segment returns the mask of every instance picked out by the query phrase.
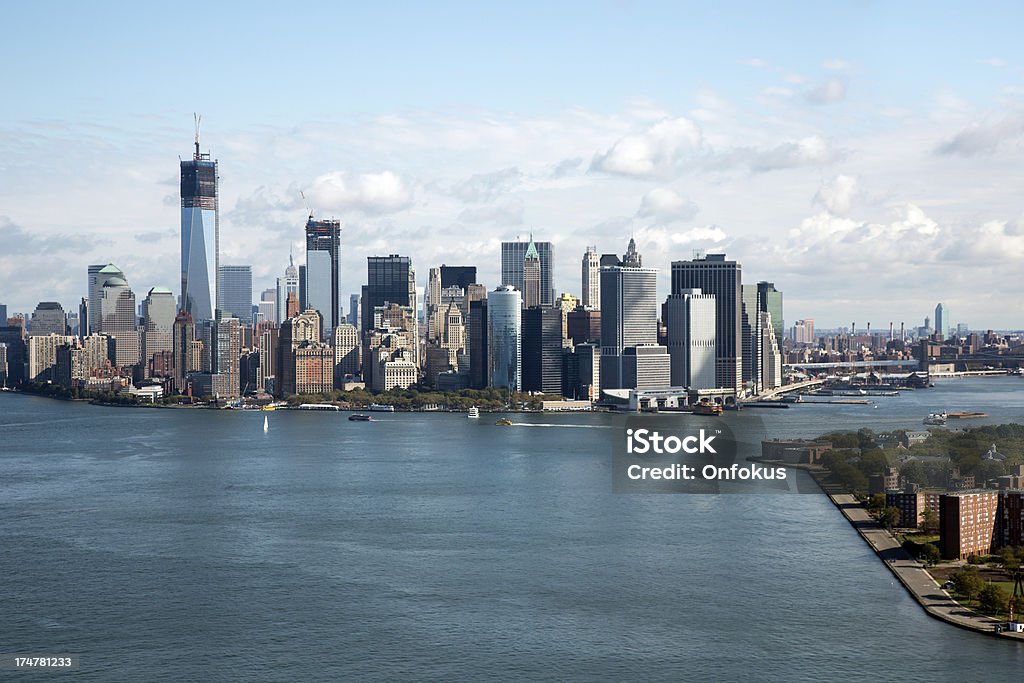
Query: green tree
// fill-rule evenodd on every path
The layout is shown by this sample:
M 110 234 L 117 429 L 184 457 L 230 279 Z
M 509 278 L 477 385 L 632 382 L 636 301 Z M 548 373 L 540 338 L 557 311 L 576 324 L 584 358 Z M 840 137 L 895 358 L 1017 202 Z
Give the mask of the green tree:
M 926 543 L 921 546 L 919 557 L 919 560 L 929 567 L 934 566 L 941 558 L 941 554 L 937 546 L 932 543 Z
M 867 504 L 867 508 L 871 511 L 880 511 L 885 507 L 886 497 L 884 493 L 876 493 L 871 496 Z
M 984 588 L 985 583 L 975 571 L 962 571 L 954 573 L 950 578 L 954 585 L 955 591 L 969 600 L 974 598 Z
M 923 532 L 928 533 L 932 532 L 938 529 L 938 516 L 934 509 L 926 507 L 922 512 L 920 516 L 920 528 Z
M 901 516 L 900 509 L 895 507 L 886 507 L 878 514 L 878 520 L 880 524 L 887 529 L 891 529 L 898 524 Z
M 987 583 L 978 594 L 979 608 L 983 613 L 992 615 L 997 614 L 1004 609 L 1007 604 L 1007 599 L 1003 590 L 993 583 Z

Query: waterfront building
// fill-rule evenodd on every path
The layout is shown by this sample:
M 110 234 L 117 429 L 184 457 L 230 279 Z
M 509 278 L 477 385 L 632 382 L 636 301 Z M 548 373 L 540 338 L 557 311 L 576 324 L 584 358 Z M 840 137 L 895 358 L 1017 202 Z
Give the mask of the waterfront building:
M 7 386 L 8 375 L 7 354 L 7 343 L 0 343 L 0 387 L 4 387 Z
M 584 308 L 597 309 L 600 305 L 600 261 L 595 246 L 587 246 L 582 262 L 582 276 L 581 303 Z
M 289 265 L 286 267 L 284 277 L 277 278 L 276 283 L 276 322 L 280 325 L 286 319 L 293 316 L 295 313 L 288 313 L 289 309 L 288 304 L 290 295 L 294 295 L 296 313 L 298 312 L 299 298 L 299 275 L 298 270 L 295 266 L 291 254 L 289 257 Z
M 174 348 L 174 325 L 176 317 L 176 302 L 172 291 L 164 287 L 152 287 L 143 303 L 143 319 L 141 339 L 141 363 L 147 376 L 160 376 L 164 373 L 154 373 L 153 358 L 165 352 L 171 353 Z
M 487 299 L 469 301 L 468 345 L 469 359 L 469 387 L 475 389 L 482 389 L 488 386 L 488 376 L 489 363 L 488 358 L 487 317 Z
M 551 306 L 533 306 L 522 311 L 522 391 L 541 392 L 545 394 L 561 394 L 563 387 L 563 352 L 564 342 L 561 309 Z
M 357 328 L 351 324 L 342 324 L 334 329 L 334 348 L 335 383 L 339 388 L 347 376 L 356 376 L 360 374 L 361 360 L 361 346 Z
M 367 284 L 364 286 L 361 300 L 362 316 L 362 329 L 364 333 L 374 328 L 374 313 L 377 308 L 392 304 L 411 309 L 414 322 L 417 316 L 417 293 L 414 267 L 410 257 L 393 254 L 387 256 L 368 256 Z
M 119 369 L 138 365 L 140 361 L 140 347 L 136 313 L 136 297 L 123 277 L 112 276 L 103 283 L 100 302 L 100 315 L 97 331 L 112 338 L 113 344 L 111 351 L 113 365 Z
M 704 293 L 698 289 L 683 289 L 677 294 L 670 295 L 666 301 L 664 322 L 667 329 L 667 345 L 670 358 L 671 374 L 671 386 L 701 389 L 716 388 L 716 303 L 714 295 Z
M 231 398 L 238 397 L 240 393 L 240 368 L 239 363 L 241 348 L 241 327 L 239 319 L 219 310 L 218 317 L 211 325 L 211 373 L 215 375 L 222 375 L 227 378 L 222 382 L 226 389 L 215 393 L 222 398 Z
M 193 159 L 180 161 L 181 233 L 181 294 L 180 307 L 189 312 L 196 323 L 213 320 L 213 303 L 217 301 L 217 278 L 219 261 L 218 161 L 210 159 L 210 154 L 200 152 L 199 133 L 197 124 Z
M 284 321 L 280 329 L 277 352 L 278 356 L 276 365 L 275 386 L 277 396 L 281 398 L 298 393 L 298 380 L 296 372 L 296 350 L 304 343 L 319 343 L 321 338 L 321 316 L 316 310 L 307 310 Z M 333 382 L 333 350 L 332 352 L 332 384 Z
M 305 226 L 306 244 L 306 259 L 304 279 L 301 286 L 306 295 L 300 300 L 305 310 L 313 309 L 319 311 L 324 321 L 321 328 L 325 340 L 331 333 L 342 321 L 342 297 L 340 289 L 341 268 L 340 221 L 335 219 L 326 219 L 316 220 L 310 215 Z
M 0 324 L 6 322 L 7 316 L 7 304 L 0 304 Z
M 716 298 L 716 386 L 723 388 L 741 389 L 743 382 L 743 325 L 742 276 L 740 264 L 734 261 L 727 261 L 724 254 L 710 254 L 687 261 L 673 261 L 671 268 L 671 294 L 678 294 L 684 290 L 697 289 Z
M 78 386 L 88 382 L 89 378 L 97 375 L 109 377 L 111 366 L 109 359 L 108 337 L 100 334 L 94 334 L 83 338 L 75 338 L 72 343 L 59 346 L 56 352 L 56 368 L 54 381 L 64 386 L 71 387 Z
M 939 507 L 940 549 L 944 559 L 964 559 L 972 555 L 987 555 L 993 552 L 999 508 L 999 494 L 995 491 L 959 491 L 940 495 Z
M 18 384 L 27 378 L 27 367 L 28 353 L 23 324 L 10 324 L 10 318 L 7 325 L 0 325 L 0 343 L 5 346 L 6 369 L 6 385 Z
M 521 354 L 522 314 L 521 293 L 510 285 L 503 285 L 488 294 L 487 305 L 487 338 L 488 386 L 507 388 L 512 391 L 519 391 L 522 385 L 522 359 Z
M 192 372 L 196 364 L 194 358 L 195 351 L 196 333 L 194 322 L 190 314 L 184 310 L 180 310 L 175 317 L 172 330 L 172 361 L 174 384 L 177 393 L 185 393 L 186 379 Z
M 103 285 L 110 277 L 117 277 L 125 279 L 124 273 L 117 267 L 109 263 L 88 266 L 87 295 L 87 313 L 86 318 L 87 326 L 80 337 L 99 331 L 101 313 L 100 306 Z
M 937 490 L 924 491 L 911 484 L 903 490 L 895 490 L 895 486 L 885 491 L 886 507 L 893 507 L 900 510 L 899 527 L 918 529 L 922 523 L 925 510 L 931 510 L 938 518 L 940 511 L 942 492 Z
M 600 373 L 602 389 L 635 389 L 638 375 L 651 380 L 650 369 L 663 362 L 655 358 L 658 350 L 646 350 L 640 353 L 640 364 L 636 352 L 630 352 L 627 360 L 627 350 L 640 346 L 658 346 L 658 307 L 656 301 L 657 269 L 642 267 L 642 258 L 636 251 L 635 241 L 631 238 L 624 258 L 615 265 L 602 266 L 600 287 L 601 295 L 601 366 Z M 664 359 L 665 375 L 660 380 L 660 387 L 667 387 L 670 382 L 670 364 L 667 354 Z
M 294 350 L 295 376 L 295 394 L 317 394 L 330 392 L 334 388 L 335 378 L 334 350 L 330 345 L 317 341 L 304 341 Z
M 530 242 L 501 242 L 501 284 L 511 286 L 519 291 L 525 296 L 524 270 L 527 252 L 532 244 L 538 256 L 540 269 L 539 300 L 540 305 L 553 305 L 555 296 L 553 285 L 553 245 L 549 242 L 534 242 L 531 235 Z
M 28 337 L 28 380 L 38 382 L 56 381 L 56 374 L 57 350 L 60 346 L 73 344 L 77 338 L 69 335 L 60 335 L 51 333 L 47 335 L 32 335 Z
M 252 269 L 250 265 L 221 265 L 219 269 L 219 280 L 217 309 L 225 312 L 238 319 L 244 326 L 252 327 L 252 307 L 253 303 L 252 286 Z
M 31 336 L 42 336 L 54 334 L 59 335 L 68 335 L 67 317 L 61 304 L 57 302 L 39 302 L 32 314 L 27 333 Z

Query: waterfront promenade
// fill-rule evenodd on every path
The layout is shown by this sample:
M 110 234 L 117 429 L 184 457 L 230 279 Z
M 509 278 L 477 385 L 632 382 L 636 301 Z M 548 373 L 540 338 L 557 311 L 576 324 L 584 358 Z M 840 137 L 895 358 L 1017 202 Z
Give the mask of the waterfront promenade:
M 906 552 L 892 535 L 871 517 L 863 505 L 851 494 L 831 492 L 825 484 L 819 481 L 827 495 L 890 570 L 929 615 L 957 626 L 994 636 L 998 636 L 1024 641 L 1024 633 L 995 633 L 994 626 L 999 622 L 992 618 L 982 615 L 959 604 L 942 589 L 920 563 Z

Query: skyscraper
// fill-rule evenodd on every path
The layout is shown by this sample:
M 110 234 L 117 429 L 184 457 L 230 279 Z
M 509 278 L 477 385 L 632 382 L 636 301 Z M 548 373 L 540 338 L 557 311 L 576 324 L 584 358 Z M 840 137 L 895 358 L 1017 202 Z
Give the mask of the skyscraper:
M 173 337 L 173 331 L 176 315 L 176 304 L 173 293 L 170 289 L 163 287 L 153 287 L 149 292 L 143 303 L 142 352 L 141 358 L 143 367 L 151 374 L 150 370 L 154 357 L 165 352 L 172 353 L 174 348 Z
M 115 276 L 109 278 L 104 282 L 100 302 L 100 317 L 98 331 L 113 338 L 114 344 L 112 361 L 114 366 L 122 368 L 137 365 L 140 359 L 139 338 L 136 313 L 136 298 L 125 279 Z
M 57 302 L 40 302 L 32 314 L 29 327 L 29 336 L 43 336 L 52 334 L 61 335 L 67 335 L 67 318 L 61 304 Z
M 219 267 L 220 282 L 218 290 L 218 298 L 217 309 L 225 312 L 239 319 L 242 324 L 252 327 L 252 270 L 250 265 L 224 265 Z
M 631 238 L 626 253 L 618 265 L 602 266 L 600 287 L 601 303 L 601 352 L 600 367 L 601 387 L 610 389 L 665 388 L 670 384 L 670 361 L 665 347 L 658 346 L 658 307 L 656 301 L 657 269 L 643 267 L 640 255 L 636 252 L 635 241 Z
M 487 298 L 469 301 L 468 346 L 470 361 L 470 387 L 474 389 L 482 389 L 488 386 L 488 372 L 489 364 L 488 360 L 487 317 Z
M 759 311 L 770 313 L 772 325 L 774 330 L 777 346 L 781 350 L 783 346 L 783 342 L 785 326 L 783 311 L 783 293 L 775 288 L 774 283 L 763 281 L 757 283 Z
M 441 301 L 441 271 L 439 267 L 431 267 L 428 271 L 428 284 L 425 292 L 424 311 L 427 328 L 427 341 L 435 341 L 441 336 L 438 313 Z
M 715 315 L 716 305 L 714 296 L 692 288 L 669 296 L 665 306 L 668 349 L 671 362 L 671 386 L 676 387 L 686 387 L 696 389 L 715 388 L 715 340 L 716 326 Z
M 191 316 L 187 311 L 181 310 L 176 315 L 173 326 L 173 373 L 175 384 L 175 388 L 178 393 L 184 393 L 186 380 L 196 362 L 193 357 L 194 351 L 194 343 L 196 339 L 195 326 Z
M 351 294 L 349 300 L 349 310 L 347 318 L 348 323 L 359 329 L 361 322 L 361 315 L 360 311 L 361 307 L 361 296 L 358 294 Z
M 522 311 L 520 292 L 509 285 L 504 285 L 489 293 L 487 301 L 488 386 L 506 388 L 512 391 L 519 391 L 522 385 L 521 335 L 522 331 L 521 319 Z
M 509 285 L 524 293 L 524 266 L 526 254 L 530 243 L 517 241 L 515 242 L 502 242 L 501 249 L 501 269 L 502 285 Z M 551 242 L 533 242 L 540 261 L 540 303 L 544 305 L 553 305 L 555 297 L 553 286 L 553 247 Z
M 342 299 L 340 289 L 341 270 L 340 265 L 341 252 L 340 239 L 341 230 L 340 221 L 335 219 L 316 220 L 310 214 L 305 227 L 306 251 L 305 280 L 303 284 L 305 298 L 302 302 L 305 310 L 314 309 L 321 314 L 323 321 L 321 331 L 324 339 L 330 339 L 333 329 L 342 322 Z
M 218 382 L 213 383 L 219 389 L 215 392 L 221 397 L 237 397 L 240 393 L 240 365 L 241 336 L 240 321 L 236 318 L 223 313 L 211 324 L 211 339 L 212 343 L 211 356 L 211 374 L 223 378 Z
M 672 261 L 671 294 L 679 294 L 684 290 L 699 289 L 704 293 L 714 295 L 716 302 L 716 383 L 718 387 L 742 389 L 742 304 L 741 265 L 734 261 L 726 261 L 724 254 L 709 254 L 689 261 Z
M 536 306 L 524 309 L 522 316 L 522 391 L 538 391 L 547 394 L 561 394 L 563 379 L 563 358 L 562 314 L 558 308 L 547 306 Z
M 597 308 L 600 304 L 600 264 L 599 257 L 596 251 L 596 247 L 588 246 L 582 259 L 582 277 L 581 304 L 586 308 Z
M 761 353 L 762 349 L 758 293 L 758 287 L 753 285 L 741 285 L 741 307 L 742 375 L 744 383 L 748 384 L 755 394 L 760 392 Z
M 283 278 L 277 278 L 276 285 L 276 309 L 277 321 L 279 325 L 288 317 L 287 313 L 288 307 L 288 298 L 289 294 L 294 294 L 297 299 L 299 295 L 299 275 L 298 270 L 295 266 L 291 254 L 289 257 L 289 266 L 285 269 L 285 274 Z
M 525 308 L 529 308 L 541 305 L 541 266 L 540 257 L 531 235 L 530 243 L 524 256 L 523 271 L 523 300 Z
M 944 339 L 950 326 L 948 312 L 943 303 L 938 303 L 935 309 L 935 331 L 941 334 Z
M 200 153 L 198 121 L 197 122 L 193 159 L 180 161 L 181 229 L 181 294 L 180 307 L 190 312 L 196 323 L 214 319 L 212 303 L 216 300 L 219 253 L 218 161 L 211 159 L 209 154 Z
M 87 336 L 99 330 L 99 323 L 101 315 L 100 306 L 103 285 L 109 277 L 118 277 L 125 279 L 122 271 L 112 264 L 88 265 L 87 298 L 88 303 L 87 310 L 88 315 L 86 329 L 80 336 Z
M 364 287 L 361 301 L 362 317 L 362 329 L 364 333 L 374 328 L 374 309 L 392 303 L 409 308 L 415 321 L 417 310 L 417 300 L 415 274 L 411 258 L 394 254 L 387 256 L 368 256 L 368 276 L 367 283 Z
M 454 286 L 458 286 L 464 290 L 468 290 L 470 285 L 476 283 L 477 270 L 475 266 L 452 266 L 442 265 L 440 269 L 440 287 L 443 289 Z

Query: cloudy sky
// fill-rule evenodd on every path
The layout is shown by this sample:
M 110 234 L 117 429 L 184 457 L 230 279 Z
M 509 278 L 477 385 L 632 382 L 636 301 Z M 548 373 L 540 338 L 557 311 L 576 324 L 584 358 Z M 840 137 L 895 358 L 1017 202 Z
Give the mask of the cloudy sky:
M 86 265 L 110 260 L 123 269 L 140 298 L 155 284 L 179 289 L 178 157 L 191 155 L 194 111 L 203 113 L 202 146 L 220 160 L 222 263 L 252 263 L 257 292 L 283 272 L 291 247 L 302 261 L 303 191 L 316 215 L 343 220 L 343 290 L 354 293 L 364 281 L 367 254 L 411 254 L 423 285 L 433 264 L 476 264 L 485 285 L 498 284 L 500 241 L 530 235 L 555 243 L 557 289 L 579 293 L 579 262 L 586 245 L 621 253 L 633 235 L 646 264 L 663 269 L 662 294 L 667 290 L 669 263 L 704 249 L 740 260 L 746 281 L 771 280 L 786 294 L 786 321 L 813 316 L 819 325 L 919 323 L 941 300 L 970 327 L 1024 328 L 1019 295 L 1024 253 L 1024 57 L 1020 4 L 973 6 L 934 3 L 785 3 L 768 11 L 763 3 L 591 2 L 442 3 L 190 3 L 16 3 L 6 8 L 0 52 L 3 105 L 0 120 L 0 302 L 27 313 L 43 298 L 72 305 L 85 293 Z

